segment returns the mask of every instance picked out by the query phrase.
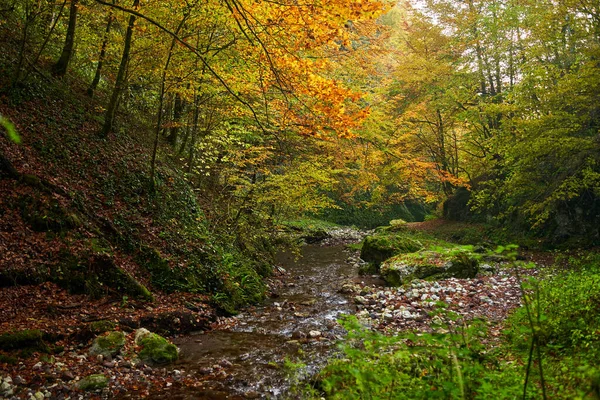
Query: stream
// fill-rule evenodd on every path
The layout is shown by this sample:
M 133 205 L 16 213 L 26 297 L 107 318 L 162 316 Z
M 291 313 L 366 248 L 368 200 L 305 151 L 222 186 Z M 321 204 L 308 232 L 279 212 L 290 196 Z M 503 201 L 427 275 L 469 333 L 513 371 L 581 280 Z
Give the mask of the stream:
M 321 368 L 334 350 L 336 341 L 345 334 L 336 321 L 342 314 L 352 312 L 355 307 L 346 296 L 338 292 L 343 282 L 358 278 L 358 272 L 354 263 L 349 261 L 350 253 L 343 244 L 324 246 L 312 244 L 304 246 L 301 251 L 302 257 L 296 258 L 290 254 L 280 254 L 277 263 L 287 271 L 275 296 L 259 306 L 234 317 L 230 328 L 185 336 L 173 340 L 181 350 L 181 359 L 171 367 L 186 374 L 201 374 L 206 376 L 203 387 L 194 388 L 186 387 L 172 389 L 150 397 L 160 399 L 235 399 L 256 398 L 279 399 L 285 396 L 291 385 L 283 366 L 285 359 L 306 363 L 305 374 L 312 375 Z

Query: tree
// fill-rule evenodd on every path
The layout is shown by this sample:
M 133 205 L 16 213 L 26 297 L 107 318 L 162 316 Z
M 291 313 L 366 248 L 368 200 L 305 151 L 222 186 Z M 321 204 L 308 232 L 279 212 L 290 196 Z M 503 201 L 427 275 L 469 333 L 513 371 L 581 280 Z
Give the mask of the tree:
M 78 0 L 71 0 L 69 12 L 69 19 L 67 31 L 63 48 L 59 59 L 53 67 L 53 72 L 55 76 L 60 77 L 64 76 L 66 73 L 73 54 L 74 48 L 78 9 Z
M 104 118 L 104 122 L 100 134 L 103 137 L 107 137 L 112 130 L 115 116 L 118 106 L 120 97 L 126 85 L 126 72 L 128 65 L 130 55 L 133 32 L 136 18 L 135 14 L 131 14 L 129 20 L 125 36 L 123 51 L 115 83 Z M 134 0 L 133 5 L 133 9 L 136 9 L 139 5 L 139 0 Z

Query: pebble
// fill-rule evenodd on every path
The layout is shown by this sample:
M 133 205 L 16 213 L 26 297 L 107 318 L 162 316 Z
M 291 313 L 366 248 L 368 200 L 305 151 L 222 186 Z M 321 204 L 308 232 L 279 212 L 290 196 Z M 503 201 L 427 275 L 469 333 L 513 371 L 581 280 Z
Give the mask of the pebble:
M 70 381 L 74 379 L 75 378 L 74 374 L 70 371 L 63 371 L 61 375 L 61 379 L 65 381 Z
M 316 330 L 312 330 L 308 332 L 308 337 L 313 338 L 317 338 L 322 336 L 322 333 L 320 331 Z

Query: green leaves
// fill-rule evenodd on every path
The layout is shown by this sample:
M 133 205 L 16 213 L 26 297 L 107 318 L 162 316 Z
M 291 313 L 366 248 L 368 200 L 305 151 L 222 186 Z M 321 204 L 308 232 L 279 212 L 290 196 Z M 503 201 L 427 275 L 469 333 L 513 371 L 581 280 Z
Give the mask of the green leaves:
M 5 130 L 8 136 L 9 140 L 17 144 L 21 144 L 21 138 L 16 129 L 13 123 L 11 122 L 6 118 L 0 114 L 0 126 L 2 126 Z

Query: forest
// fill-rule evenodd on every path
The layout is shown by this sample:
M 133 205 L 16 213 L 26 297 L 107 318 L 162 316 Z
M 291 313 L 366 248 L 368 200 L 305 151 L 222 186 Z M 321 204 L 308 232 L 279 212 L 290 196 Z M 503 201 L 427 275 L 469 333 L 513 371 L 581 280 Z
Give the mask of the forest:
M 0 399 L 74 398 L 467 399 L 600 399 L 600 66 L 600 3 L 589 0 L 0 0 Z

